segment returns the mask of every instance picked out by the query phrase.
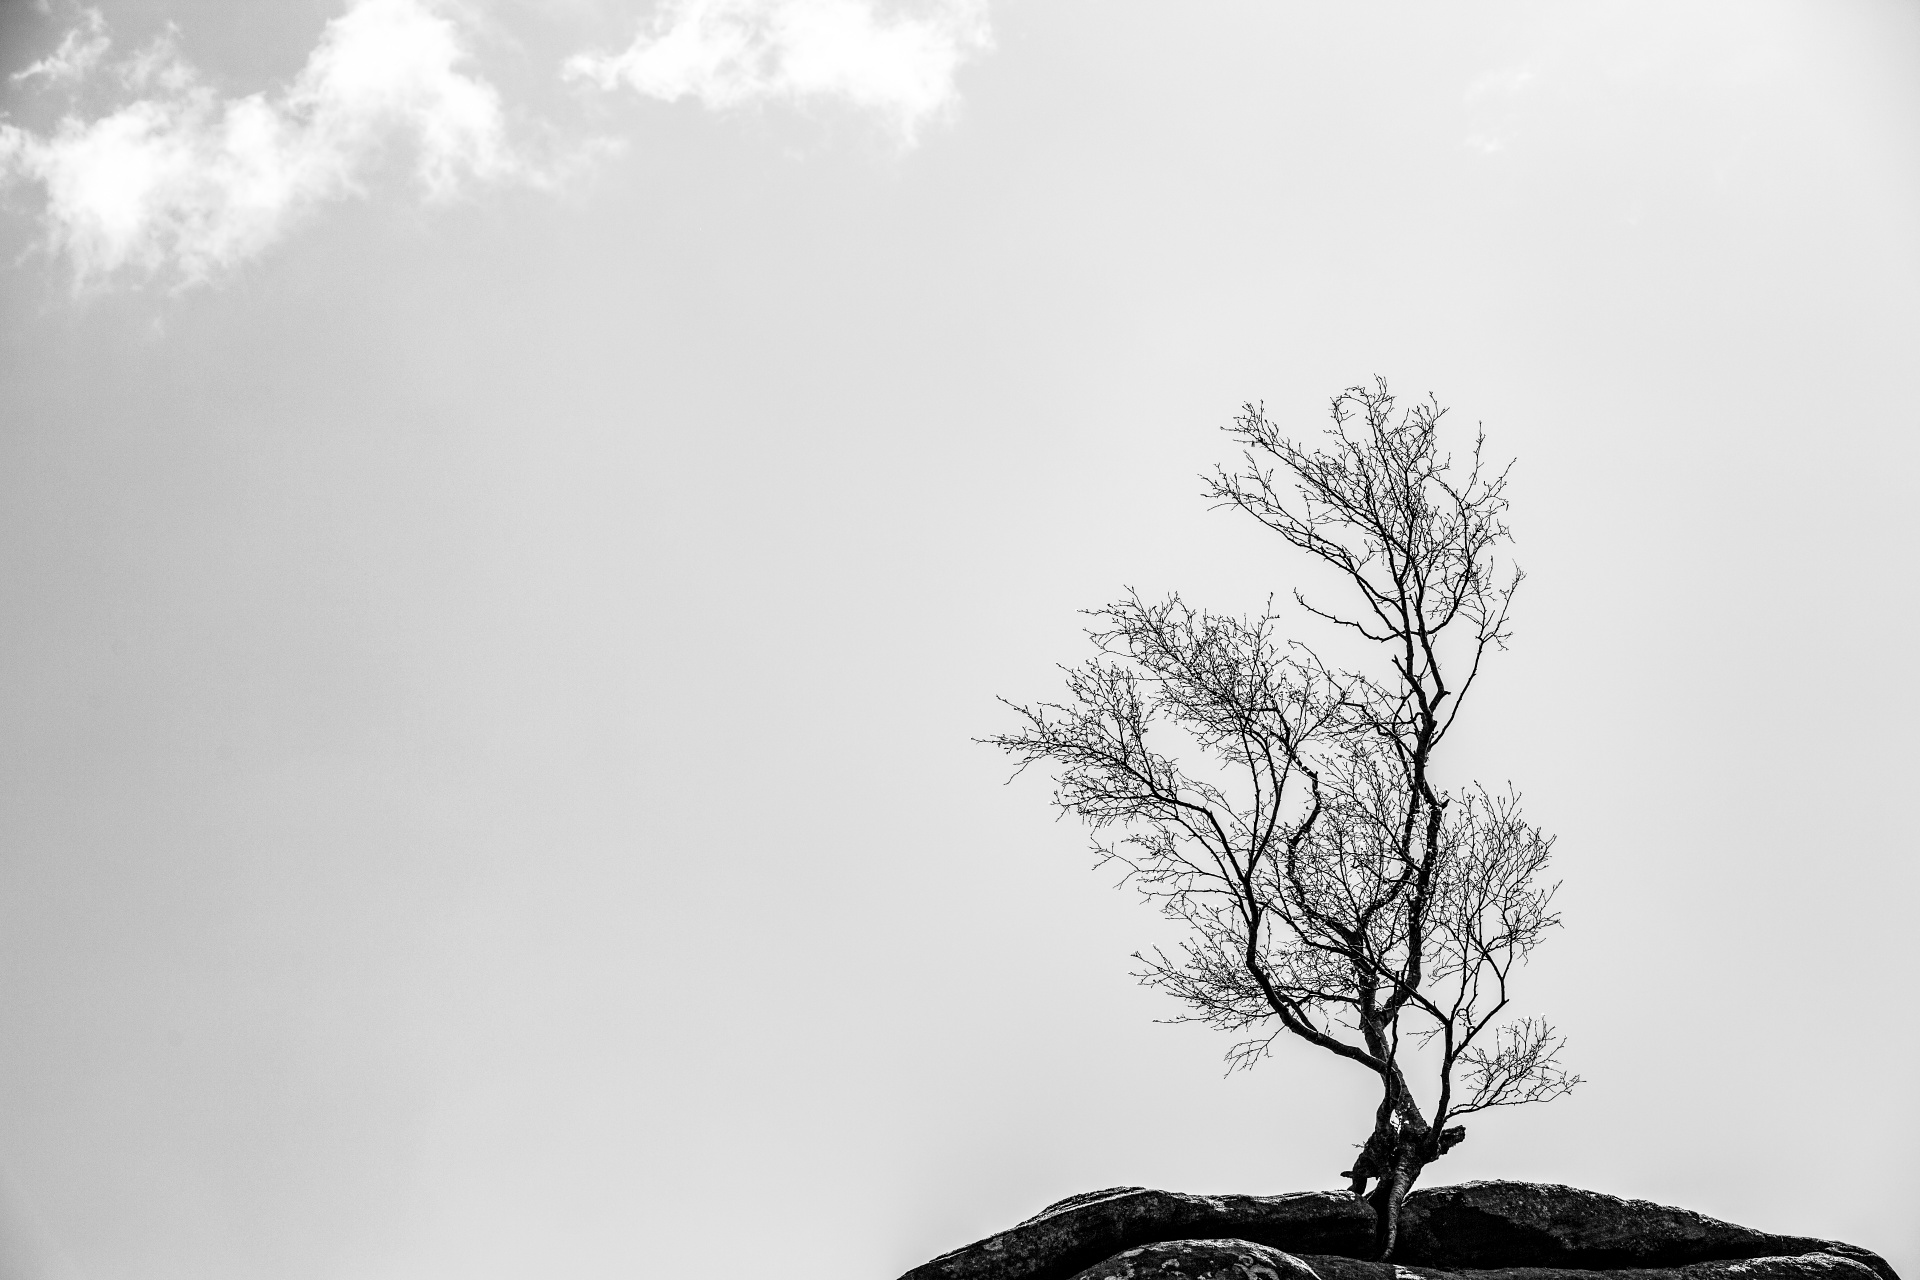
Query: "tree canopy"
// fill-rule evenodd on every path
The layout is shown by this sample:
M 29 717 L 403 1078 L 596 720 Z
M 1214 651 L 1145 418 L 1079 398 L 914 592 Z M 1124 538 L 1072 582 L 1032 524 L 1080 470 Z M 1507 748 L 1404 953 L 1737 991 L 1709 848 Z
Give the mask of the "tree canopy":
M 1579 1082 L 1558 1064 L 1563 1041 L 1544 1018 L 1514 1015 L 1510 988 L 1517 969 L 1558 921 L 1544 875 L 1554 840 L 1524 819 L 1517 792 L 1439 777 L 1440 753 L 1488 659 L 1510 640 L 1509 608 L 1524 575 L 1506 557 L 1509 468 L 1488 465 L 1480 432 L 1462 460 L 1440 450 L 1443 409 L 1431 399 L 1399 412 L 1385 382 L 1334 396 L 1331 429 L 1312 446 L 1292 443 L 1257 405 L 1246 405 L 1228 429 L 1242 456 L 1205 478 L 1208 498 L 1252 517 L 1305 558 L 1333 571 L 1337 597 L 1293 595 L 1310 620 L 1353 637 L 1370 661 L 1338 664 L 1284 631 L 1271 603 L 1256 617 L 1231 616 L 1135 592 L 1090 613 L 1093 655 L 1068 671 L 1063 700 L 1011 705 L 1019 727 L 988 739 L 1025 766 L 1044 763 L 1056 772 L 1055 803 L 1093 828 L 1095 852 L 1184 928 L 1177 952 L 1142 954 L 1141 979 L 1183 1001 L 1181 1020 L 1197 1020 L 1236 1034 L 1229 1063 L 1249 1066 L 1290 1036 L 1352 1061 L 1377 1076 L 1382 1094 L 1370 1134 L 1347 1176 L 1356 1195 L 1373 1179 L 1382 1258 L 1396 1243 L 1399 1205 L 1423 1169 L 1465 1136 L 1460 1116 L 1560 1096 Z M 1424 1104 L 1408 1077 L 1424 1066 Z

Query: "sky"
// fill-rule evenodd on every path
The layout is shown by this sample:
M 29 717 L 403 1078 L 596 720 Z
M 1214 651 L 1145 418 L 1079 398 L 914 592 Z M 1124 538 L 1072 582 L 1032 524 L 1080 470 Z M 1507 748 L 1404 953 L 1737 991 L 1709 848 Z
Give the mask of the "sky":
M 1327 5 L 986 0 L 288 0 L 56 0 L 0 6 L 0 1146 L 0 1276 L 8 1280 L 506 1280 L 511 1277 L 890 1277 L 1075 1192 L 1117 1184 L 1256 1194 L 1333 1187 L 1372 1119 L 1366 1079 L 1306 1045 L 1226 1077 L 1226 1042 L 1127 976 L 1166 929 L 1048 808 L 1049 784 L 977 744 L 1087 652 L 1081 613 L 1135 588 L 1238 612 L 1317 582 L 1276 540 L 1201 497 L 1244 401 L 1311 438 L 1340 388 L 1378 376 L 1514 460 L 1515 632 L 1449 742 L 1449 777 L 1515 787 L 1555 845 L 1563 925 L 1525 971 L 1518 1004 L 1558 1025 L 1583 1085 L 1566 1101 L 1481 1116 L 1426 1181 L 1533 1178 L 1686 1206 L 1755 1227 L 1855 1241 L 1920 1275 L 1913 777 L 1920 325 L 1920 8 L 1895 0 Z

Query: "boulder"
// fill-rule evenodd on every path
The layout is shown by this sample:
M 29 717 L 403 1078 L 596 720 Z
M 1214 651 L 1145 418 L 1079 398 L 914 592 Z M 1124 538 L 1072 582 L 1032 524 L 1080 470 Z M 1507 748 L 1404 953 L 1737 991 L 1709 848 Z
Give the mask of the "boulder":
M 1772 1234 L 1721 1221 L 1693 1211 L 1559 1185 L 1504 1181 L 1481 1181 L 1419 1189 L 1405 1200 L 1396 1261 L 1452 1269 L 1560 1268 L 1585 1271 L 1678 1268 L 1701 1262 L 1793 1257 L 1821 1253 L 1850 1258 L 1876 1271 L 1883 1280 L 1898 1280 L 1888 1265 L 1868 1250 L 1813 1238 Z
M 1431 1266 L 1372 1262 L 1332 1256 L 1302 1255 L 1299 1259 L 1322 1280 L 1875 1280 L 1877 1272 L 1862 1262 L 1831 1253 L 1817 1252 L 1801 1255 L 1697 1263 L 1677 1268 L 1626 1268 L 1618 1269 L 1536 1268 L 1528 1267 L 1448 1270 Z
M 1123 1186 L 1069 1197 L 1008 1230 L 941 1256 L 908 1272 L 901 1280 L 1063 1280 L 1136 1246 L 1177 1240 L 1230 1239 L 1266 1245 L 1289 1252 L 1365 1256 L 1372 1236 L 1373 1212 L 1366 1204 L 1343 1192 L 1311 1192 L 1274 1196 L 1202 1196 Z
M 1123 1251 L 1077 1274 L 1072 1280 L 1321 1280 L 1299 1258 L 1269 1246 L 1239 1239 L 1190 1239 L 1144 1245 Z
M 1068 1197 L 1002 1233 L 943 1255 L 907 1273 L 901 1280 L 1131 1280 L 1153 1276 L 1188 1280 L 1416 1280 L 1900 1280 L 1882 1258 L 1854 1245 L 1756 1231 L 1685 1210 L 1550 1184 L 1476 1182 L 1418 1190 L 1406 1200 L 1394 1264 L 1373 1263 L 1373 1214 L 1369 1205 L 1345 1192 L 1310 1192 L 1271 1196 L 1202 1196 L 1123 1186 Z

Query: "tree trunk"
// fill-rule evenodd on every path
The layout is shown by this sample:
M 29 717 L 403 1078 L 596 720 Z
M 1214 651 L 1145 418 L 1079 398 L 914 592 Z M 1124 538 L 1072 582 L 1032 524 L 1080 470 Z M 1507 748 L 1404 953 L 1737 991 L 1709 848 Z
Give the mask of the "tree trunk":
M 1376 1127 L 1351 1168 L 1342 1175 L 1351 1178 L 1351 1194 L 1366 1197 L 1376 1210 L 1376 1240 L 1379 1261 L 1389 1261 L 1397 1245 L 1401 1206 L 1425 1167 L 1439 1159 L 1465 1138 L 1465 1127 L 1453 1126 L 1436 1131 L 1416 1116 L 1414 1124 L 1398 1123 L 1391 1107 L 1384 1103 L 1376 1119 Z M 1371 1194 L 1366 1194 L 1366 1182 L 1378 1179 Z
M 1427 1145 L 1423 1138 L 1403 1138 L 1396 1142 L 1391 1159 L 1370 1199 L 1376 1211 L 1376 1241 L 1379 1247 L 1377 1258 L 1382 1262 L 1389 1261 L 1398 1242 L 1398 1227 L 1402 1204 L 1426 1164 L 1431 1162 L 1421 1149 Z

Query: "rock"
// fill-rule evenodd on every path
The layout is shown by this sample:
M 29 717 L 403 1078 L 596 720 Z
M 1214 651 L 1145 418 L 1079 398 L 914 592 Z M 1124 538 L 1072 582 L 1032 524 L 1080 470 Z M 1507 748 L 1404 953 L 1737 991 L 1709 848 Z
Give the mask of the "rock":
M 1022 1221 L 1022 1225 L 1050 1216 L 1065 1210 L 1135 1192 L 1145 1192 L 1152 1189 L 1136 1186 L 1118 1186 L 1094 1191 L 1075 1194 L 1049 1204 L 1038 1213 Z
M 1812 1238 L 1771 1234 L 1721 1221 L 1692 1211 L 1558 1185 L 1502 1181 L 1482 1181 L 1421 1189 L 1405 1201 L 1396 1261 L 1452 1269 L 1558 1268 L 1585 1271 L 1684 1267 L 1698 1262 L 1797 1257 L 1821 1252 L 1851 1259 L 1876 1271 L 1883 1280 L 1897 1280 L 1889 1265 L 1867 1250 Z
M 1374 1230 L 1372 1209 L 1345 1192 L 1313 1192 L 1274 1196 L 1200 1196 L 1138 1188 L 1116 1188 L 1070 1197 L 1006 1231 L 943 1255 L 907 1273 L 901 1280 L 1068 1280 L 1079 1272 L 1136 1246 L 1179 1240 L 1242 1240 L 1292 1252 L 1365 1256 Z
M 1430 1266 L 1363 1261 L 1341 1257 L 1304 1255 L 1299 1258 L 1322 1280 L 1876 1280 L 1876 1272 L 1863 1262 L 1831 1253 L 1818 1252 L 1795 1256 L 1704 1262 L 1676 1268 L 1579 1269 L 1526 1267 L 1448 1270 Z
M 1005 1231 L 916 1267 L 901 1280 L 1116 1280 L 1152 1277 L 1186 1280 L 1415 1280 L 1900 1280 L 1884 1260 L 1859 1246 L 1752 1230 L 1685 1210 L 1561 1186 L 1512 1182 L 1476 1182 L 1417 1190 L 1405 1203 L 1394 1264 L 1374 1263 L 1372 1208 L 1343 1191 L 1270 1196 L 1200 1196 L 1126 1186 L 1072 1196 Z
M 1123 1251 L 1077 1274 L 1072 1280 L 1319 1280 L 1314 1271 L 1298 1258 L 1269 1246 L 1239 1239 L 1190 1239 L 1144 1245 Z

